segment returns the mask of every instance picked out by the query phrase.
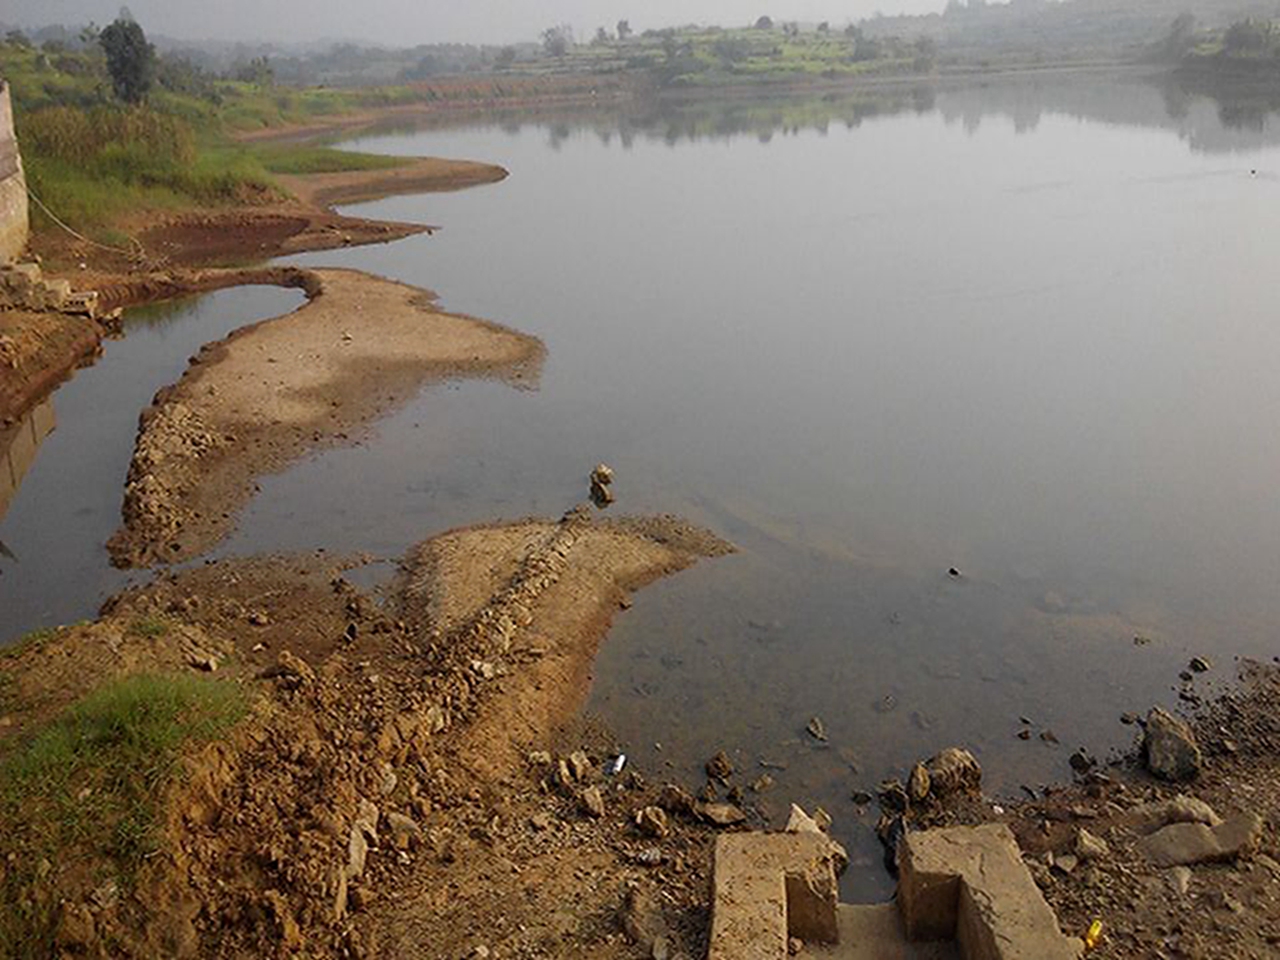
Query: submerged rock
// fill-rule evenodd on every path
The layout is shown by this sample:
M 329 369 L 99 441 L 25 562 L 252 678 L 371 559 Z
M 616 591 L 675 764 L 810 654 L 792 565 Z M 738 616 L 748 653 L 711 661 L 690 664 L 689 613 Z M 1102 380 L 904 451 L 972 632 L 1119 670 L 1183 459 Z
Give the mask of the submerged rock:
M 977 791 L 980 787 L 982 776 L 982 768 L 972 753 L 962 748 L 951 747 L 945 749 L 930 759 L 925 765 L 930 779 L 932 795 L 940 799 L 955 793 Z

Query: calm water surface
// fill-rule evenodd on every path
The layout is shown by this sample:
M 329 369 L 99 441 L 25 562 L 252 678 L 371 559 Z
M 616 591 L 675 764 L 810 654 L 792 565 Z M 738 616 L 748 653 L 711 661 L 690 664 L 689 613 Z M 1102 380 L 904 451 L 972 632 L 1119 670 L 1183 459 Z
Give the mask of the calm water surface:
M 875 840 L 847 797 L 952 742 L 972 747 L 998 793 L 1069 776 L 1066 757 L 1080 743 L 1100 753 L 1129 743 L 1118 714 L 1173 699 L 1177 672 L 1192 653 L 1210 656 L 1224 682 L 1236 657 L 1279 653 L 1280 476 L 1276 218 L 1280 215 L 1280 132 L 1265 110 L 1235 114 L 1211 100 L 1129 80 L 1092 79 L 938 92 L 580 115 L 380 135 L 353 144 L 364 150 L 486 159 L 513 171 L 507 182 L 458 194 L 395 198 L 359 207 L 360 214 L 441 224 L 443 232 L 386 246 L 303 256 L 303 263 L 356 266 L 438 290 L 446 307 L 502 321 L 543 338 L 549 351 L 539 390 L 528 394 L 489 382 L 431 388 L 357 448 L 325 453 L 267 480 L 222 554 L 321 546 L 396 555 L 429 532 L 460 523 L 561 511 L 585 494 L 585 473 L 600 459 L 615 466 L 621 512 L 677 511 L 733 539 L 742 550 L 646 589 L 618 622 L 598 661 L 588 709 L 603 715 L 643 766 L 689 778 L 721 747 L 754 777 L 761 759 L 787 764 L 761 802 L 781 815 L 792 798 L 825 805 L 855 858 L 845 895 L 884 894 Z M 54 588 L 74 578 L 96 596 L 119 582 L 105 572 L 101 544 L 114 526 L 137 410 L 202 340 L 293 303 L 279 291 L 233 291 L 195 302 L 168 321 L 190 338 L 177 361 L 113 404 L 111 361 L 164 333 L 133 335 L 55 396 L 58 421 L 0 529 L 22 564 L 0 561 L 5 630 L 86 614 Z M 1022 715 L 1055 732 L 1062 745 L 1016 739 Z M 128 424 L 87 463 L 107 410 Z M 802 732 L 812 715 L 824 719 L 830 743 L 820 746 Z

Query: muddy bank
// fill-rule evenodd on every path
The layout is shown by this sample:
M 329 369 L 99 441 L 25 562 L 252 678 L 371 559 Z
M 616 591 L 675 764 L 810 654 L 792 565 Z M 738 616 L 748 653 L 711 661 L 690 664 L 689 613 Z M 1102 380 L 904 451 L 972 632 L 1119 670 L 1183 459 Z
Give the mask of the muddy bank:
M 324 269 L 262 272 L 306 289 L 310 301 L 294 313 L 253 324 L 203 348 L 181 380 L 161 391 L 143 416 L 125 491 L 122 527 L 108 545 L 115 563 L 125 567 L 183 560 L 201 553 L 232 529 L 234 512 L 252 495 L 254 477 L 277 470 L 317 447 L 354 442 L 374 419 L 410 399 L 428 382 L 457 377 L 495 377 L 523 389 L 536 383 L 543 354 L 540 341 L 489 322 L 439 311 L 428 291 L 353 271 Z M 232 278 L 244 283 L 245 272 L 200 274 L 209 283 Z
M 330 209 L 332 203 L 369 200 L 399 192 L 444 192 L 502 180 L 508 172 L 492 164 L 418 157 L 392 169 L 281 177 L 294 198 L 283 202 L 247 203 L 234 209 L 171 215 L 150 214 L 118 225 L 120 231 L 137 239 L 128 249 L 89 244 L 54 230 L 35 235 L 28 251 L 44 260 L 46 273 L 69 280 L 76 291 L 100 291 L 100 312 L 209 289 L 209 279 L 190 274 L 189 268 L 260 262 L 288 254 L 391 241 L 434 230 L 433 226 L 341 216 Z M 10 310 L 0 312 L 0 423 L 15 419 L 97 351 L 108 330 L 102 324 L 59 314 Z
M 641 833 L 632 818 L 659 793 L 641 777 L 603 775 L 611 756 L 606 737 L 560 724 L 581 700 L 595 647 L 634 588 L 732 548 L 711 534 L 671 518 L 595 522 L 580 508 L 557 521 L 532 520 L 444 533 L 411 552 L 395 585 L 375 597 L 356 588 L 344 574 L 362 562 L 315 555 L 221 562 L 173 575 L 111 601 L 95 624 L 68 628 L 0 658 L 0 763 L 11 759 L 30 735 L 102 681 L 132 673 L 181 673 L 248 689 L 253 711 L 230 735 L 187 756 L 186 775 L 163 795 L 156 852 L 129 878 L 105 850 L 46 846 L 50 836 L 27 828 L 0 831 L 0 886 L 51 949 L 93 956 L 461 956 L 482 943 L 500 955 L 645 956 L 623 937 L 619 910 L 627 883 L 662 899 L 657 912 L 677 944 L 696 956 L 703 928 L 707 830 L 675 813 L 662 836 Z M 569 782 L 560 781 L 541 755 L 564 755 L 583 747 Z M 587 813 L 583 796 L 595 789 L 603 809 Z M 67 800 L 93 793 L 73 780 Z
M 10 424 L 51 391 L 78 366 L 95 356 L 106 330 L 94 320 L 63 314 L 3 309 L 0 313 L 0 429 Z

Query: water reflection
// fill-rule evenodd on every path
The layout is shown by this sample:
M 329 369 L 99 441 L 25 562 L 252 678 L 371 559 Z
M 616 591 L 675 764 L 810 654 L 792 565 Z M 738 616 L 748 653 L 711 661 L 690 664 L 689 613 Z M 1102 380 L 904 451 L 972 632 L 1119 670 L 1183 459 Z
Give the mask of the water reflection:
M 56 419 L 52 398 L 48 398 L 26 413 L 17 424 L 6 430 L 0 431 L 0 520 L 4 517 L 24 477 L 34 461 L 40 446 L 56 427 Z M 0 541 L 0 557 L 15 560 L 12 554 Z
M 1169 73 L 1130 72 L 1122 74 L 1083 72 L 945 81 L 904 82 L 819 92 L 758 92 L 736 97 L 643 98 L 623 104 L 523 110 L 519 114 L 488 110 L 468 118 L 450 117 L 450 128 L 469 122 L 500 127 L 512 136 L 529 129 L 543 130 L 548 145 L 556 150 L 575 136 L 590 135 L 605 145 L 630 150 L 640 140 L 676 144 L 749 138 L 763 144 L 812 130 L 824 135 L 832 128 L 855 129 L 870 120 L 891 116 L 935 113 L 975 134 L 985 122 L 1010 122 L 1019 135 L 1034 132 L 1045 117 L 1053 115 L 1110 124 L 1172 130 L 1196 152 L 1227 153 L 1280 144 L 1280 93 L 1255 84 L 1210 77 Z M 367 131 L 371 136 L 429 129 L 432 125 L 385 125 Z

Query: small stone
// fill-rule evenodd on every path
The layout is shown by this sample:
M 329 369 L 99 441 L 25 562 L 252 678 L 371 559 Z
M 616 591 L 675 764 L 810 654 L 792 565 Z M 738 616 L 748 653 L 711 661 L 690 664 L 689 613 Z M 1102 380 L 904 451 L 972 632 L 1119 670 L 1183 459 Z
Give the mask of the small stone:
M 1191 870 L 1185 866 L 1175 866 L 1169 870 L 1169 877 L 1170 883 L 1176 893 L 1182 896 L 1186 896 L 1193 875 Z
M 1125 725 L 1132 725 L 1138 722 L 1140 719 L 1139 715 L 1131 712 L 1126 712 L 1121 714 L 1120 718 L 1120 722 Z
M 1198 656 L 1191 659 L 1189 665 L 1189 669 L 1195 673 L 1201 673 L 1208 672 L 1211 668 L 1211 662 L 1206 658 Z
M 675 784 L 664 784 L 658 798 L 658 805 L 670 814 L 691 814 L 694 810 L 695 802 L 693 797 L 681 787 Z
M 698 805 L 697 812 L 705 820 L 717 826 L 731 826 L 745 821 L 746 815 L 739 807 L 725 803 L 703 803 Z
M 874 796 L 870 792 L 863 790 L 854 790 L 851 795 L 851 799 L 853 803 L 864 806 L 869 804 L 874 800 Z
M 271 621 L 269 616 L 265 611 L 259 610 L 252 610 L 248 616 L 248 621 L 251 625 L 261 627 L 269 625 Z
M 576 750 L 570 754 L 567 761 L 570 775 L 575 782 L 584 783 L 591 775 L 593 768 L 591 763 L 584 751 Z
M 1053 867 L 1065 874 L 1070 874 L 1075 870 L 1079 863 L 1079 858 L 1073 854 L 1062 854 L 1054 857 Z
M 671 832 L 666 812 L 660 806 L 646 806 L 637 813 L 635 822 L 641 831 L 649 836 L 660 839 L 665 838 Z
M 790 937 L 788 940 L 788 954 L 792 956 L 798 955 L 804 949 L 804 944 L 801 939 L 794 937 Z
M 590 475 L 590 481 L 604 486 L 608 486 L 613 482 L 615 475 L 613 469 L 605 463 L 599 463 L 593 470 Z
M 908 782 L 908 794 L 912 803 L 921 803 L 928 797 L 931 786 L 929 773 L 924 764 L 917 762 L 912 769 Z
M 772 776 L 766 773 L 757 778 L 751 785 L 751 789 L 757 793 L 765 792 L 773 786 L 775 781 Z
M 910 802 L 909 795 L 906 788 L 896 779 L 889 779 L 881 782 L 878 788 L 877 793 L 880 805 L 885 811 L 893 813 L 903 813 L 908 809 Z
M 421 830 L 416 821 L 405 815 L 395 812 L 387 812 L 386 818 L 392 841 L 395 848 L 401 850 L 408 850 L 421 839 Z
M 1018 739 L 1025 741 L 1030 740 L 1031 736 L 1031 731 L 1027 729 L 1022 729 L 1017 734 Z
M 531 766 L 542 767 L 549 766 L 552 762 L 552 757 L 550 753 L 546 751 L 531 751 L 528 756 L 528 761 Z
M 602 818 L 605 814 L 605 806 L 603 797 L 600 790 L 597 786 L 591 786 L 582 791 L 580 798 L 580 804 L 584 812 L 596 819 Z
M 720 751 L 705 763 L 706 774 L 713 779 L 726 783 L 735 770 L 725 751 Z
M 530 819 L 530 824 L 533 829 L 539 831 L 544 831 L 550 828 L 553 822 L 552 815 L 546 811 L 540 811 L 533 814 Z
M 1058 744 L 1059 740 L 1052 730 L 1046 729 L 1040 733 L 1040 739 L 1044 742 L 1052 744 Z
M 1086 773 L 1098 764 L 1096 760 L 1085 748 L 1080 748 L 1071 755 L 1069 759 L 1069 763 L 1073 770 L 1080 774 Z
M 1157 705 L 1148 714 L 1143 745 L 1143 751 L 1148 769 L 1155 775 L 1163 779 L 1174 781 L 1194 779 L 1199 773 L 1202 765 L 1202 755 L 1190 727 L 1184 722 Z
M 1095 836 L 1081 827 L 1077 834 L 1075 852 L 1081 861 L 1088 861 L 1106 857 L 1110 852 L 1108 844 L 1103 840 Z
M 806 726 L 806 731 L 815 739 L 821 742 L 827 742 L 827 733 L 823 722 L 820 717 L 814 716 L 808 722 Z

